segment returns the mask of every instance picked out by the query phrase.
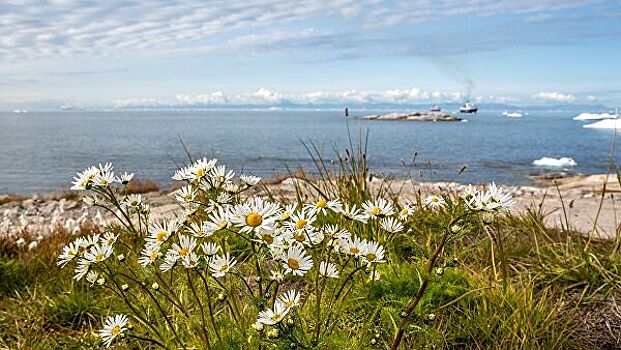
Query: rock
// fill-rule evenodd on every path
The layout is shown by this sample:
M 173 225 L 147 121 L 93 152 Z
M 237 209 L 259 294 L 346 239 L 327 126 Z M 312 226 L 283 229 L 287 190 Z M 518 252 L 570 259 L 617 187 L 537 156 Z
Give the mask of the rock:
M 453 115 L 440 112 L 408 112 L 406 113 L 394 113 L 379 115 L 371 115 L 360 117 L 361 119 L 382 120 L 400 120 L 423 121 L 460 121 L 463 119 Z

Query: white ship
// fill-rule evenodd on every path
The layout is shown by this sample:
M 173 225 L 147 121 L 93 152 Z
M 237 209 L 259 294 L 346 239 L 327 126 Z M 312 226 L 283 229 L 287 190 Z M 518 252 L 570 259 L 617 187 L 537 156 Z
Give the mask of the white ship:
M 476 113 L 478 110 L 478 108 L 472 103 L 468 101 L 466 101 L 466 103 L 458 109 L 462 113 Z
M 441 110 L 441 108 L 439 106 L 435 105 L 433 105 L 430 109 L 431 112 L 440 112 Z

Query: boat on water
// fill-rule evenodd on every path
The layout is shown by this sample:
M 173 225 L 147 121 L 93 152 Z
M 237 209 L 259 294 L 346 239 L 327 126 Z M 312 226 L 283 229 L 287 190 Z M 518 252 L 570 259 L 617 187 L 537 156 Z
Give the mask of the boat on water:
M 501 114 L 507 117 L 518 118 L 523 116 L 523 115 L 520 111 L 514 112 L 505 111 Z
M 471 103 L 470 101 L 466 101 L 466 103 L 462 106 L 459 109 L 460 113 L 475 113 L 479 110 L 478 109 L 475 104 Z
M 439 106 L 435 105 L 433 105 L 430 109 L 431 112 L 440 112 L 441 110 L 441 108 Z
M 12 111 L 14 112 L 12 113 L 19 114 L 23 114 L 28 113 L 28 110 L 21 110 L 17 109 Z

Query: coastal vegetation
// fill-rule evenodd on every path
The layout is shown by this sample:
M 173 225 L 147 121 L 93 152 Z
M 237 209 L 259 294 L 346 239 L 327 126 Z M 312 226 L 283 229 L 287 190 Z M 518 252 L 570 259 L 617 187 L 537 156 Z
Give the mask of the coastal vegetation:
M 70 231 L 63 224 L 40 240 L 35 232 L 24 232 L 20 244 L 14 235 L 3 235 L 0 241 L 0 348 L 17 349 L 98 348 L 107 346 L 125 349 L 481 349 L 591 349 L 619 347 L 618 291 L 621 286 L 621 235 L 604 239 L 566 228 L 551 228 L 544 225 L 545 213 L 536 206 L 522 213 L 512 212 L 513 200 L 497 185 L 471 187 L 460 193 L 444 193 L 406 198 L 384 186 L 371 186 L 364 142 L 353 143 L 331 163 L 325 162 L 321 151 L 311 143 L 306 145 L 317 166 L 315 177 L 295 180 L 296 192 L 292 198 L 277 198 L 256 176 L 237 176 L 215 160 L 198 159 L 176 172 L 172 178 L 184 184 L 174 192 L 179 204 L 175 219 L 163 221 L 151 217 L 148 201 L 126 190 L 137 180 L 127 173 L 116 177 L 111 164 L 90 167 L 76 176 L 73 187 L 87 204 L 108 211 L 118 219 L 102 225 L 86 220 Z

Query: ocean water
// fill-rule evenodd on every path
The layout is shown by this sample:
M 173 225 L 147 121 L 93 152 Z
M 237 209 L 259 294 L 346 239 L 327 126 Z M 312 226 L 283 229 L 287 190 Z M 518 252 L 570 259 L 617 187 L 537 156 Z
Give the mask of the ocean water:
M 155 179 L 165 187 L 170 186 L 170 177 L 178 165 L 188 162 L 180 138 L 195 156 L 217 157 L 222 163 L 239 171 L 267 177 L 301 167 L 311 170 L 314 166 L 302 142 L 311 142 L 323 149 L 325 159 L 334 158 L 334 148 L 344 150 L 348 143 L 348 127 L 356 139 L 360 130 L 369 131 L 368 158 L 372 173 L 414 177 L 426 180 L 447 180 L 471 183 L 494 181 L 506 184 L 529 184 L 529 175 L 546 171 L 532 165 L 533 160 L 543 157 L 572 157 L 579 164 L 570 171 L 589 174 L 606 172 L 614 131 L 581 128 L 584 122 L 570 120 L 578 113 L 533 111 L 521 118 L 508 118 L 501 115 L 501 111 L 486 111 L 466 117 L 469 121 L 452 123 L 397 121 L 375 121 L 350 118 L 348 124 L 340 111 L 221 111 L 89 112 L 83 111 L 13 113 L 0 111 L 0 193 L 27 193 L 60 189 L 68 186 L 74 173 L 99 162 L 113 162 L 117 171 L 135 172 L 137 177 Z M 409 167 L 416 152 L 417 160 L 414 168 Z M 465 173 L 457 174 L 463 165 L 469 165 Z

